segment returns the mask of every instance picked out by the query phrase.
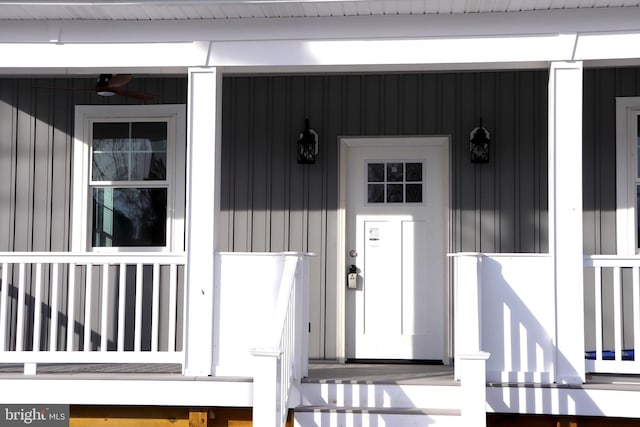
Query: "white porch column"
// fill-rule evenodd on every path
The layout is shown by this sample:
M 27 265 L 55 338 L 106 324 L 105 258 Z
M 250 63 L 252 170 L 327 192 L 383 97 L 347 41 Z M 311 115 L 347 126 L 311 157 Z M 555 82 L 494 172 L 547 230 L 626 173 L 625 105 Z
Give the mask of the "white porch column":
M 556 383 L 571 384 L 581 383 L 585 381 L 583 288 L 582 161 L 582 111 L 583 71 L 581 62 L 557 62 L 551 64 L 549 85 L 549 250 L 553 257 L 556 304 L 556 350 L 555 379 Z
M 214 323 L 214 285 L 215 269 L 214 258 L 217 247 L 217 229 L 216 224 L 219 217 L 221 117 L 222 77 L 220 70 L 213 68 L 192 68 L 188 74 L 188 161 L 187 184 L 187 263 L 185 365 L 183 374 L 196 376 L 211 375 L 213 367 Z

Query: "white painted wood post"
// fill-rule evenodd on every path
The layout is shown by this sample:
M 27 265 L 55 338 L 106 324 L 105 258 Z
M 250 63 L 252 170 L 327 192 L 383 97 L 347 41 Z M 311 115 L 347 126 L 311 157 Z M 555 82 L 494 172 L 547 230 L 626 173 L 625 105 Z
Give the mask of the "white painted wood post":
M 459 354 L 459 360 L 461 372 L 462 404 L 461 413 L 463 424 L 467 426 L 482 427 L 486 427 L 486 361 L 491 355 L 486 352 L 477 352 L 473 353 L 465 353 Z
M 253 408 L 252 423 L 254 427 L 280 427 L 279 419 L 280 415 L 277 407 L 278 385 L 278 363 L 280 363 L 280 352 L 275 350 L 271 351 L 265 350 L 252 350 L 255 371 L 253 385 Z
M 454 256 L 455 297 L 454 329 L 455 345 L 454 377 L 461 380 L 460 362 L 459 355 L 466 353 L 476 353 L 481 351 L 481 305 L 482 267 L 482 254 L 474 253 L 461 253 Z
M 556 351 L 555 382 L 565 384 L 579 384 L 585 382 L 583 288 L 582 152 L 582 112 L 583 70 L 581 62 L 557 62 L 551 64 L 549 85 L 549 251 L 553 257 L 556 298 Z
M 214 258 L 217 247 L 217 224 L 219 216 L 221 123 L 222 74 L 217 68 L 191 68 L 188 74 L 188 160 L 187 183 L 187 236 L 185 361 L 184 374 L 194 376 L 213 375 L 214 323 L 214 288 L 215 266 Z

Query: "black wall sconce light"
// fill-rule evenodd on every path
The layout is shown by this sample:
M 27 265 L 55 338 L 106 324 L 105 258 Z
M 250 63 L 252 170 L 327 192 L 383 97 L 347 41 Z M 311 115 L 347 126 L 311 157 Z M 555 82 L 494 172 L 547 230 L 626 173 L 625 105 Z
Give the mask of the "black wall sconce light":
M 482 118 L 480 118 L 480 124 L 470 132 L 470 158 L 472 163 L 485 163 L 489 162 L 489 152 L 490 134 L 488 130 L 482 126 Z
M 314 130 L 310 128 L 309 119 L 305 119 L 305 129 L 300 134 L 297 144 L 297 162 L 301 164 L 315 164 L 315 159 L 318 153 L 318 133 Z

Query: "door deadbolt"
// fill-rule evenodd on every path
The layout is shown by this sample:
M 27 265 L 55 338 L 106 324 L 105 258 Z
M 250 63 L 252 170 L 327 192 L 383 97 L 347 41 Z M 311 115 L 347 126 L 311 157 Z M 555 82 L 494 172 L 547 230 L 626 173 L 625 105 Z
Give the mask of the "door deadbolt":
M 349 256 L 354 258 L 357 257 L 358 254 L 357 254 L 356 250 L 352 250 L 354 249 L 350 250 L 349 255 Z
M 356 289 L 357 287 L 357 282 L 358 270 L 356 266 L 354 265 L 350 265 L 347 277 L 347 285 L 349 289 Z

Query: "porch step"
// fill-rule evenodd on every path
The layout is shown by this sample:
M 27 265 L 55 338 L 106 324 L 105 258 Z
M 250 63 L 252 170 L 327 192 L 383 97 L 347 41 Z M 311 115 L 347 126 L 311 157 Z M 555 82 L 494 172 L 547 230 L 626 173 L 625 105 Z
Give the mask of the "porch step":
M 435 408 L 446 410 L 456 410 L 460 408 L 461 388 L 458 384 L 446 385 L 436 385 L 373 383 L 301 383 L 301 406 L 308 406 L 338 408 Z
M 461 396 L 461 388 L 455 383 L 444 385 L 419 384 L 378 383 L 346 381 L 342 382 L 306 382 L 301 385 L 301 405 L 294 409 L 294 427 L 357 427 L 374 426 L 378 427 L 389 426 L 397 427 L 410 426 L 439 426 L 446 427 L 461 426 L 460 410 Z
M 425 426 L 454 427 L 462 427 L 462 421 L 459 410 L 452 410 L 417 408 L 335 408 L 324 407 L 302 406 L 294 409 L 294 427 L 367 427 L 371 426 L 382 427 L 421 427 Z

